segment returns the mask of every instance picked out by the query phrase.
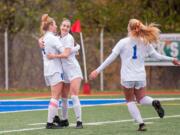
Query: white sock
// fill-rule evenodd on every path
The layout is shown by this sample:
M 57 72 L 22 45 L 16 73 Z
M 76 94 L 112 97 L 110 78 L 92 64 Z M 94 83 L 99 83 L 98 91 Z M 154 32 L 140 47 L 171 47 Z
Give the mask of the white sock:
M 82 121 L 81 110 L 80 100 L 79 100 L 78 96 L 72 95 L 71 97 L 72 99 L 74 111 L 77 119 L 77 121 Z
M 56 99 L 52 98 L 51 97 L 48 109 L 48 118 L 47 122 L 50 123 L 54 122 L 53 121 L 53 117 L 54 119 L 55 115 L 57 115 L 58 111 L 58 105 L 59 103 Z
M 61 102 L 62 108 L 61 112 L 62 120 L 64 120 L 68 119 L 68 99 L 66 98 L 62 98 L 62 104 Z
M 58 109 L 57 107 L 57 112 L 55 116 L 59 116 L 59 100 L 57 103 Z
M 141 103 L 139 104 L 146 105 L 152 105 L 153 100 L 154 99 L 148 96 L 144 96 L 139 102 Z
M 140 123 L 144 123 L 139 110 L 135 102 L 129 102 L 127 103 L 128 109 L 132 117 L 136 122 Z

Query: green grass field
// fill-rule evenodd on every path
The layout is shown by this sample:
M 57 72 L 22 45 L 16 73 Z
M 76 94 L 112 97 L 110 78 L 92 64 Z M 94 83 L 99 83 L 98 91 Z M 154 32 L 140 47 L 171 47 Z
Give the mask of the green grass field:
M 74 129 L 75 119 L 73 109 L 69 109 L 69 115 L 70 127 L 62 129 L 44 129 L 47 117 L 47 110 L 43 111 L 15 112 L 17 113 L 0 113 L 0 134 L 11 135 L 134 135 L 138 134 L 155 135 L 180 135 L 180 100 L 175 101 L 166 101 L 162 102 L 163 105 L 166 112 L 166 117 L 163 119 L 158 118 L 156 113 L 151 106 L 139 106 L 141 113 L 147 124 L 148 131 L 139 133 L 141 132 L 136 131 L 139 126 L 132 121 L 127 109 L 126 105 L 112 105 L 106 106 L 84 107 L 82 109 L 83 113 L 83 117 L 84 129 Z M 175 96 L 161 96 L 164 97 L 178 97 L 177 95 Z

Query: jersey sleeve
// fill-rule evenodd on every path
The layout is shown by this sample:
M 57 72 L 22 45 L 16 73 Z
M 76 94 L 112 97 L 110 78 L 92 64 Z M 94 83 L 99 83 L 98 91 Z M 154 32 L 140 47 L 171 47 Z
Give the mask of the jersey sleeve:
M 61 42 L 58 37 L 54 37 L 52 43 L 53 43 L 53 47 L 58 50 L 58 51 L 62 53 L 63 51 L 63 46 Z
M 112 50 L 113 53 L 117 55 L 119 55 L 122 49 L 122 45 L 123 46 L 121 39 L 115 46 Z
M 72 35 L 68 34 L 65 41 L 64 47 L 67 48 L 71 48 L 71 50 L 73 46 L 74 48 L 74 37 L 73 39 Z
M 158 60 L 167 61 L 172 61 L 175 59 L 173 57 L 169 57 L 169 56 L 162 55 L 156 51 L 152 45 L 149 45 L 148 50 L 148 54 L 149 56 Z
M 102 70 L 103 70 L 109 65 L 117 58 L 118 54 L 114 53 L 113 51 L 106 59 L 96 70 L 99 74 Z
M 148 44 L 147 51 L 148 56 L 151 56 L 155 51 L 154 47 L 152 47 L 154 46 L 150 44 L 149 46 Z
M 115 46 L 112 50 L 112 52 L 106 59 L 96 70 L 98 73 L 102 71 L 103 70 L 114 61 L 121 52 L 123 44 L 121 40 L 115 45 Z
M 78 43 L 76 46 L 72 47 L 71 52 L 71 53 L 75 53 L 79 51 L 80 47 L 80 45 Z

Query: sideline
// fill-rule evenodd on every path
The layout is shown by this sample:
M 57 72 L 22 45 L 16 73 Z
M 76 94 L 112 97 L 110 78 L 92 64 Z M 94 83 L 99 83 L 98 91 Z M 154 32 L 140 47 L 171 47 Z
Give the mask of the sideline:
M 0 114 L 2 113 L 6 113 L 23 112 L 34 111 L 47 110 L 49 102 L 49 100 L 0 100 Z M 115 105 L 125 105 L 125 100 L 124 98 L 114 99 L 108 99 L 102 98 L 104 99 L 82 99 L 80 100 L 82 107 L 98 106 Z M 175 101 L 180 100 L 180 98 L 153 98 L 162 101 Z M 180 104 L 170 103 L 166 103 L 162 105 L 178 105 Z M 69 108 L 73 107 L 72 106 L 72 102 L 70 98 L 69 101 Z

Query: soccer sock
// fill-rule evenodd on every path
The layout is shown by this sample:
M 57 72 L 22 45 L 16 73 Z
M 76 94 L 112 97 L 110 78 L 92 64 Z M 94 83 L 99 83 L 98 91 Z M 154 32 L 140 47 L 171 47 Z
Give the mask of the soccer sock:
M 131 102 L 129 102 L 127 103 L 128 109 L 132 117 L 136 122 L 140 123 L 144 123 L 139 110 L 135 102 L 133 101 Z
M 58 114 L 58 105 L 59 103 L 56 99 L 52 98 L 51 97 L 48 109 L 48 118 L 47 122 L 50 123 L 51 123 L 53 122 L 53 118 L 56 117 L 54 116 Z
M 62 103 L 62 108 L 61 112 L 62 120 L 64 120 L 68 119 L 68 99 L 66 98 L 62 98 L 62 102 L 61 105 Z
M 152 105 L 153 100 L 154 99 L 148 96 L 144 96 L 139 102 L 141 103 L 139 104 L 146 105 Z
M 57 103 L 57 112 L 55 116 L 59 116 L 59 100 Z
M 77 121 L 82 121 L 81 110 L 80 100 L 79 100 L 78 96 L 72 95 L 71 97 L 72 99 L 74 111 L 77 119 Z

